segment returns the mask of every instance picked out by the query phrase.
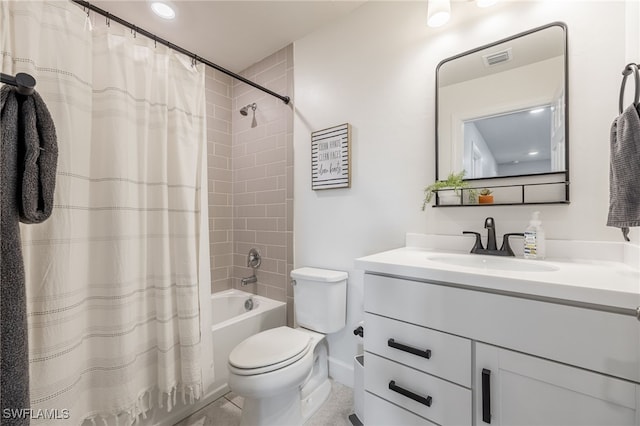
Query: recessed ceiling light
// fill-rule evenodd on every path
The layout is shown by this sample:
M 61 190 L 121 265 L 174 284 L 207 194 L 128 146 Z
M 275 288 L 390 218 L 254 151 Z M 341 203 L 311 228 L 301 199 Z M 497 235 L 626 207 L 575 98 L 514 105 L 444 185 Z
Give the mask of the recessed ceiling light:
M 176 15 L 174 9 L 168 4 L 163 2 L 157 1 L 151 2 L 151 8 L 155 14 L 162 18 L 167 20 L 174 19 Z
M 530 156 L 534 156 L 539 154 L 539 152 L 537 151 L 532 151 L 528 152 L 529 157 Z
M 531 115 L 532 114 L 536 114 L 544 111 L 546 109 L 544 108 L 535 108 L 537 109 L 530 110 Z

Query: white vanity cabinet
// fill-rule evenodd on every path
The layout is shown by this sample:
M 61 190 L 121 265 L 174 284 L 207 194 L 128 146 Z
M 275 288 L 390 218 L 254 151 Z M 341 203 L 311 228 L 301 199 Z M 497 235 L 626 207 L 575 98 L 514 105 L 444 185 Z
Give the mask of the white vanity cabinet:
M 640 425 L 640 324 L 636 318 L 602 309 L 595 305 L 573 305 L 569 302 L 473 287 L 460 284 L 386 275 L 377 271 L 365 273 L 365 396 L 364 414 L 366 425 L 473 425 Z

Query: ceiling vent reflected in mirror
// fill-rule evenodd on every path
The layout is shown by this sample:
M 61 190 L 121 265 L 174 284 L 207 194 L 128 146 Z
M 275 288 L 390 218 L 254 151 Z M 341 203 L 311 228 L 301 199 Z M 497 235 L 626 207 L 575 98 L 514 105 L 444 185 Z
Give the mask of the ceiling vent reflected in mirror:
M 506 62 L 511 61 L 512 57 L 512 48 L 509 48 L 502 51 L 490 54 L 485 55 L 481 56 L 486 67 L 494 66 L 495 65 Z

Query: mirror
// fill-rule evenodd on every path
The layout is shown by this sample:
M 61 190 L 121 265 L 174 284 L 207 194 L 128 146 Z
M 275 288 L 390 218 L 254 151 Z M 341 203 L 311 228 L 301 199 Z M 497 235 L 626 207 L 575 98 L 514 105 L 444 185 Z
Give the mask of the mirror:
M 450 174 L 466 170 L 465 179 L 485 179 L 560 173 L 568 173 L 568 162 L 566 114 L 567 78 L 566 26 L 561 23 L 553 23 L 444 60 L 438 66 L 436 76 L 436 178 L 443 181 Z

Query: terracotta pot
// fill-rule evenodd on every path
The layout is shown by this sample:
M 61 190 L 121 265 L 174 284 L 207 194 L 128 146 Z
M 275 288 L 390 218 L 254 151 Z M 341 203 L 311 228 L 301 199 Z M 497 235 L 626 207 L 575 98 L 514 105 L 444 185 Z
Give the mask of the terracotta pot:
M 479 203 L 482 204 L 492 204 L 494 200 L 494 199 L 493 195 L 479 195 L 478 198 Z

